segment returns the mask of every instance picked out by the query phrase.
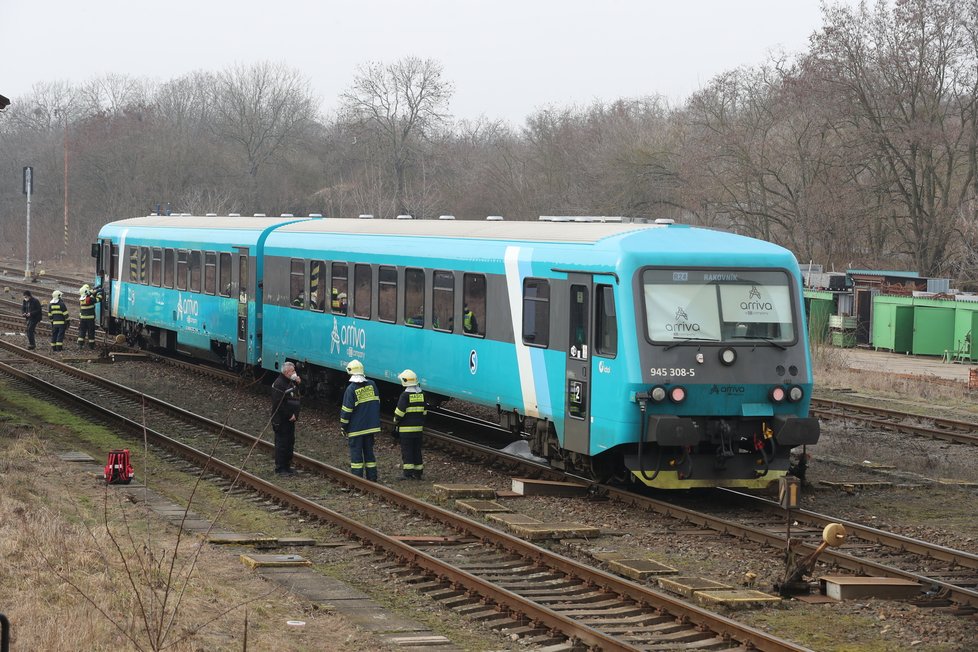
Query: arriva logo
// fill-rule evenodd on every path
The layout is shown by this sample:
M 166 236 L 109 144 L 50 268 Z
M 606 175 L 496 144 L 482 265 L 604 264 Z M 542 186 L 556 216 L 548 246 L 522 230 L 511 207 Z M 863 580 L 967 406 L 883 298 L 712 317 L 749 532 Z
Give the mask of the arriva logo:
M 769 311 L 773 310 L 773 304 L 770 302 L 763 301 L 761 294 L 756 286 L 752 286 L 747 301 L 740 302 L 740 307 L 748 314 L 753 314 L 754 311 Z
M 610 366 L 608 365 L 603 361 L 599 361 L 598 368 L 599 373 L 604 374 L 610 374 L 612 370 Z
M 680 333 L 688 333 L 697 332 L 701 331 L 699 323 L 689 323 L 688 313 L 680 306 L 676 308 L 675 323 L 669 323 L 665 324 L 665 330 L 669 332 Z
M 333 327 L 331 335 L 330 353 L 339 352 L 345 347 L 348 355 L 352 355 L 352 351 L 356 349 L 363 350 L 366 346 L 366 334 L 364 329 L 360 328 L 353 324 L 348 324 L 340 327 L 335 316 L 333 319 Z
M 198 317 L 199 306 L 197 300 L 190 298 L 182 299 L 182 295 L 178 294 L 177 317 L 178 320 L 183 320 L 187 317 Z

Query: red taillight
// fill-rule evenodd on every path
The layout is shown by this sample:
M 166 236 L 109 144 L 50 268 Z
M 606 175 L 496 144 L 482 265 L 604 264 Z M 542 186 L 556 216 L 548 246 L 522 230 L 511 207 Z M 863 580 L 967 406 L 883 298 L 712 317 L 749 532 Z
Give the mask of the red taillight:
M 674 403 L 680 403 L 684 401 L 686 397 L 686 391 L 682 386 L 678 386 L 672 388 L 669 392 L 669 396 L 670 400 Z
M 775 386 L 770 390 L 769 395 L 770 400 L 775 403 L 779 403 L 783 402 L 786 398 L 786 392 L 783 386 Z

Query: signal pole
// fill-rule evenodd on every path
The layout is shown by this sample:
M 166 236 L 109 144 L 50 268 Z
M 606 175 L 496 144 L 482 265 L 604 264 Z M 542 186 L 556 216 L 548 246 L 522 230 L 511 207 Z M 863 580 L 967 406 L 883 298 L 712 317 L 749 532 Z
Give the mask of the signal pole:
M 33 182 L 33 171 L 31 166 L 25 166 L 23 169 L 23 191 L 27 198 L 26 227 L 26 244 L 25 267 L 25 280 L 29 280 L 31 276 L 30 271 L 30 214 L 31 198 Z

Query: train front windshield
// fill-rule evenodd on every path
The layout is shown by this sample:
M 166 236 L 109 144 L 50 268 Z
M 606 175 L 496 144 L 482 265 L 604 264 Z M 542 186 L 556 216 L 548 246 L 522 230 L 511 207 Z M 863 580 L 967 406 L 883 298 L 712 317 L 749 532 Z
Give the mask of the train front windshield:
M 646 269 L 642 276 L 648 339 L 654 343 L 707 342 L 735 344 L 753 340 L 787 346 L 796 340 L 789 275 L 784 271 Z

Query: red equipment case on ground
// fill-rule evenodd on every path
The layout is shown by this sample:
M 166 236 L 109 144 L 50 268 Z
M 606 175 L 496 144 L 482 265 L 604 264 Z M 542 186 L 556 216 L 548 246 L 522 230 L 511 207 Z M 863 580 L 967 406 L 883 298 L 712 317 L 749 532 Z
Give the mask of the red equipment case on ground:
M 130 461 L 130 453 L 129 449 L 118 449 L 109 451 L 107 464 L 104 469 L 104 477 L 107 484 L 129 484 L 134 476 L 134 470 Z

